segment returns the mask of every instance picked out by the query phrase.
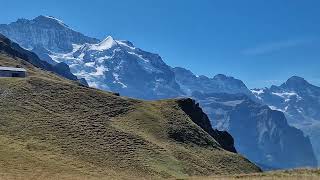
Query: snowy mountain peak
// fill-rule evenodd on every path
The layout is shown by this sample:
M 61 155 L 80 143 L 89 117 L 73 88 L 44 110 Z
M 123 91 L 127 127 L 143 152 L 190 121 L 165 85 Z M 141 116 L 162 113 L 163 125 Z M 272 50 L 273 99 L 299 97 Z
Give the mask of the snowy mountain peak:
M 114 40 L 115 39 L 111 36 L 107 36 L 105 39 L 100 42 L 100 44 L 108 44 L 113 42 Z
M 52 16 L 47 16 L 41 15 L 32 20 L 38 22 L 48 23 L 48 22 L 57 24 L 68 28 L 68 26 L 61 20 Z
M 104 40 L 97 44 L 93 44 L 91 47 L 91 51 L 92 50 L 102 51 L 107 50 L 111 48 L 115 45 L 117 45 L 117 42 L 112 38 L 114 37 L 109 36 L 108 37 L 104 39 Z
M 290 78 L 284 83 L 280 86 L 280 88 L 293 90 L 297 90 L 303 88 L 301 87 L 306 87 L 311 86 L 304 78 L 296 76 L 293 76 Z
M 302 84 L 308 83 L 304 78 L 296 76 L 293 76 L 287 80 L 286 83 L 286 84 L 299 83 L 304 83 Z
M 46 49 L 53 52 L 65 53 L 73 51 L 73 45 L 75 44 L 79 45 L 87 43 L 97 43 L 100 41 L 98 39 L 89 37 L 82 34 L 74 30 L 69 27 L 62 21 L 54 17 L 50 16 L 45 16 L 41 15 L 31 20 L 25 19 L 20 19 L 15 22 L 8 24 L 4 24 L 0 25 L 0 32 L 14 41 L 19 43 L 19 45 L 26 49 L 32 49 L 36 46 L 42 46 Z

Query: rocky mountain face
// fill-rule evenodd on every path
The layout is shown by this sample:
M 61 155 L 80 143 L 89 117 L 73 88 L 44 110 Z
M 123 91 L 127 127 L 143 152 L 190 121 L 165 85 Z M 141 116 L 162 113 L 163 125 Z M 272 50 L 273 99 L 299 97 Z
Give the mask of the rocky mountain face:
M 301 77 L 293 76 L 280 86 L 271 86 L 270 88 L 258 89 L 253 89 L 252 92 L 264 103 L 268 105 L 273 109 L 275 109 L 284 112 L 290 124 L 304 131 L 305 134 L 309 136 L 314 147 L 318 160 L 320 160 L 320 144 L 319 140 L 320 130 L 320 87 L 315 86 L 311 84 Z
M 317 162 L 309 138 L 304 136 L 303 132 L 296 128 L 289 126 L 285 117 L 282 112 L 270 109 L 268 106 L 259 104 L 253 101 L 245 95 L 239 94 L 209 93 L 206 94 L 198 92 L 193 93 L 193 95 L 199 102 L 204 111 L 208 114 L 214 127 L 220 130 L 228 131 L 235 138 L 235 145 L 238 152 L 244 155 L 251 160 L 267 167 L 280 168 L 317 167 Z
M 19 19 L 15 22 L 11 23 L 7 25 L 2 23 L 0 26 L 0 32 L 14 41 L 19 43 L 23 47 L 27 49 L 31 50 L 37 46 L 41 46 L 51 51 L 58 52 L 70 52 L 73 48 L 72 44 L 82 44 L 88 42 L 95 43 L 99 40 L 85 36 L 80 33 L 73 30 L 63 23 L 62 21 L 50 16 L 39 16 L 32 20 L 23 19 Z
M 287 126 L 286 121 L 281 115 L 265 107 L 261 108 L 257 102 L 264 103 L 261 97 L 257 96 L 255 91 L 250 91 L 243 82 L 237 79 L 220 74 L 213 77 L 199 76 L 194 75 L 191 71 L 179 67 L 173 68 L 167 65 L 159 55 L 144 51 L 138 48 L 128 41 L 119 40 L 109 37 L 101 41 L 86 36 L 73 30 L 61 21 L 55 18 L 46 16 L 40 16 L 32 20 L 22 19 L 8 25 L 0 25 L 0 33 L 3 33 L 24 47 L 30 49 L 42 59 L 53 65 L 64 63 L 70 67 L 71 72 L 80 78 L 85 78 L 90 86 L 96 88 L 120 93 L 121 95 L 144 99 L 157 99 L 181 97 L 192 97 L 200 101 L 200 106 L 204 108 L 204 112 L 209 114 L 213 126 L 225 130 L 232 126 L 234 132 L 244 132 L 248 131 L 258 134 L 260 124 L 267 125 L 272 122 L 272 128 L 267 126 L 266 132 L 262 139 L 256 138 L 249 146 L 258 151 L 255 156 L 249 151 L 244 150 L 241 146 L 239 151 L 243 153 L 254 161 L 275 167 L 295 167 L 308 165 L 313 166 L 312 155 L 313 153 L 309 146 L 308 139 L 303 136 L 300 131 Z M 210 97 L 202 99 L 193 93 L 197 91 L 203 93 L 226 93 L 230 94 L 230 99 L 234 98 L 232 94 L 242 93 L 251 99 L 250 103 L 240 103 L 242 108 L 240 112 L 245 114 L 244 118 L 238 120 L 222 121 L 220 116 L 210 115 L 213 111 L 219 111 L 220 107 L 206 104 L 206 99 L 210 101 Z M 207 132 L 212 135 L 219 134 L 229 141 L 221 146 L 231 151 L 235 151 L 232 147 L 233 141 L 232 137 L 226 132 Z M 287 141 L 292 142 L 295 137 L 299 139 L 293 149 L 293 153 L 287 153 L 288 149 L 273 142 Z M 251 136 L 242 136 L 235 139 L 236 143 L 251 142 Z M 241 125 L 241 120 L 248 124 L 251 120 L 254 124 L 246 126 L 251 129 L 244 130 Z M 306 158 L 303 156 L 295 156 L 301 152 L 310 152 L 310 156 Z M 238 112 L 230 108 L 224 107 L 223 112 L 227 113 Z M 284 155 L 279 166 L 274 159 Z M 195 113 L 200 117 L 201 111 L 194 106 Z M 197 124 L 205 129 L 211 124 Z M 287 163 L 282 162 L 290 157 L 294 160 Z M 288 132 L 292 136 L 292 140 L 283 132 Z M 65 65 L 60 68 L 66 70 L 69 68 Z M 244 113 L 245 109 L 249 112 L 250 116 Z M 208 117 L 202 115 L 203 120 Z M 276 120 L 283 123 L 274 123 Z M 265 143 L 268 148 L 263 148 Z M 270 114 L 278 114 L 270 117 Z M 195 115 L 190 112 L 189 116 Z M 275 128 L 277 133 L 273 133 Z
M 208 117 L 203 111 L 200 107 L 198 103 L 195 103 L 195 100 L 188 98 L 187 99 L 183 99 L 179 101 L 179 105 L 184 112 L 199 126 L 203 129 L 209 134 L 216 139 L 218 143 L 225 149 L 231 152 L 237 152 L 234 146 L 234 141 L 232 136 L 226 131 L 220 131 L 216 129 L 213 129 L 213 127 Z
M 49 71 L 53 72 L 61 76 L 71 80 L 78 81 L 83 85 L 87 85 L 87 83 L 85 79 L 78 79 L 77 76 L 73 75 L 70 71 L 69 67 L 64 63 L 63 62 L 53 65 L 41 60 L 35 53 L 29 51 L 22 48 L 17 44 L 13 42 L 9 39 L 1 34 L 0 35 L 0 51 L 10 56 L 18 57 L 19 58 L 24 59 L 36 67 Z
M 197 77 L 191 72 L 183 68 L 172 68 L 165 63 L 159 55 L 144 51 L 134 46 L 131 42 L 127 41 L 116 40 L 109 36 L 105 39 L 101 41 L 86 36 L 71 29 L 60 20 L 49 16 L 40 16 L 32 20 L 20 19 L 16 22 L 6 25 L 0 25 L 0 32 L 6 35 L 24 47 L 33 51 L 42 59 L 53 65 L 63 62 L 69 65 L 72 73 L 81 78 L 85 79 L 91 87 L 95 87 L 100 89 L 114 91 L 126 96 L 144 99 L 157 99 L 170 98 L 184 96 L 190 96 L 193 91 L 210 92 L 243 93 L 255 98 L 242 81 L 220 74 L 211 78 L 204 76 Z
M 174 77 L 174 73 L 169 66 L 165 64 L 159 55 L 147 52 L 135 47 L 133 44 L 127 41 L 118 41 L 109 36 L 104 40 L 97 44 L 84 44 L 75 48 L 74 51 L 67 54 L 63 54 L 55 53 L 50 57 L 57 62 L 66 62 L 71 68 L 73 73 L 80 77 L 86 78 L 90 86 L 105 90 L 114 91 L 126 96 L 145 99 L 156 99 L 171 98 L 180 96 L 182 92 Z
M 196 91 L 210 93 L 220 93 L 220 92 L 233 94 L 237 93 L 241 93 L 245 94 L 249 96 L 253 96 L 251 92 L 242 81 L 222 74 L 219 74 L 211 78 L 204 76 L 197 76 L 195 75 L 190 71 L 186 69 L 179 67 L 175 67 L 177 68 L 173 68 L 175 75 L 176 80 L 185 94 L 190 96 L 192 93 Z
M 64 62 L 70 66 L 71 72 L 81 78 L 85 78 L 90 86 L 105 90 L 117 92 L 123 95 L 133 97 L 145 99 L 157 99 L 177 97 L 183 94 L 175 80 L 174 73 L 170 67 L 164 63 L 159 55 L 147 52 L 135 47 L 131 42 L 115 40 L 111 37 L 108 37 L 102 41 L 87 37 L 71 29 L 60 20 L 46 16 L 40 16 L 32 20 L 21 19 L 14 23 L 0 26 L 0 32 L 6 35 L 26 48 L 30 49 L 37 54 L 44 60 L 52 64 Z

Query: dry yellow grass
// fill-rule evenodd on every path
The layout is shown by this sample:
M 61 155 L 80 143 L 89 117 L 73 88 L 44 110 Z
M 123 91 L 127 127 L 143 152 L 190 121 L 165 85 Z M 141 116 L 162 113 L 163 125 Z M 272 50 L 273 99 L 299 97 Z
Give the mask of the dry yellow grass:
M 146 179 L 169 178 L 182 178 L 200 175 L 225 175 L 258 172 L 259 168 L 241 156 L 224 150 L 220 146 L 211 136 L 193 122 L 179 106 L 179 100 L 168 100 L 148 102 L 121 97 L 113 94 L 82 86 L 77 83 L 63 79 L 51 73 L 40 70 L 21 60 L 0 55 L 0 65 L 14 66 L 18 65 L 28 69 L 29 77 L 21 79 L 17 78 L 0 78 L 0 177 L 7 179 Z M 178 132 L 187 139 L 182 143 L 170 135 Z

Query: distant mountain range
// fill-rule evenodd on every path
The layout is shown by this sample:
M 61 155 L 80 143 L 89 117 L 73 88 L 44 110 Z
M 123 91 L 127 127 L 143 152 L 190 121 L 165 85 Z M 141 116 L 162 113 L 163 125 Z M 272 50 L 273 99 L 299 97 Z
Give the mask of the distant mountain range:
M 212 78 L 204 76 L 196 76 L 190 71 L 180 67 L 171 67 L 166 64 L 159 55 L 141 50 L 128 41 L 122 40 L 116 40 L 110 36 L 103 40 L 88 37 L 73 30 L 60 20 L 47 16 L 40 16 L 32 20 L 21 19 L 13 23 L 0 25 L 0 32 L 25 48 L 30 50 L 37 54 L 40 58 L 53 66 L 60 63 L 66 63 L 70 68 L 72 73 L 81 78 L 85 78 L 89 86 L 109 91 L 118 92 L 122 95 L 132 97 L 151 100 L 157 99 L 181 97 L 192 97 L 198 101 L 211 120 L 213 127 L 230 131 L 231 135 L 235 137 L 238 151 L 257 163 L 270 167 L 285 168 L 292 168 L 304 166 L 316 166 L 317 162 L 313 152 L 312 144 L 319 157 L 320 153 L 314 137 L 318 137 L 316 123 L 312 123 L 312 126 L 305 126 L 304 122 L 317 122 L 319 113 L 317 109 L 320 95 L 316 93 L 318 87 L 313 86 L 307 90 L 302 89 L 294 91 L 292 90 L 301 85 L 306 85 L 304 81 L 297 81 L 295 86 L 291 84 L 284 87 L 272 87 L 268 89 L 259 89 L 249 90 L 242 81 L 222 74 L 217 75 Z M 312 146 L 309 139 L 299 130 L 288 125 L 286 117 L 289 119 L 289 123 L 305 131 L 311 138 Z M 312 133 L 307 133 L 305 128 L 312 128 Z M 301 105 L 300 99 L 308 100 Z M 302 114 L 298 112 L 305 107 Z M 299 79 L 297 76 L 292 79 Z
M 180 67 L 176 67 L 172 69 L 174 70 L 176 80 L 186 95 L 190 96 L 194 92 L 196 91 L 206 93 L 213 93 L 211 92 L 220 93 L 224 93 L 235 94 L 239 93 L 244 94 L 248 96 L 253 97 L 251 92 L 242 81 L 222 74 L 219 74 L 211 78 L 204 76 L 198 76 L 194 75 L 191 71 Z
M 293 76 L 280 86 L 271 86 L 270 88 L 258 89 L 253 89 L 252 91 L 256 97 L 262 101 L 265 104 L 269 105 L 270 108 L 283 112 L 286 116 L 290 124 L 302 130 L 307 135 L 310 137 L 311 141 L 318 159 L 320 161 L 320 143 L 319 139 L 320 135 L 320 87 L 315 86 L 311 84 L 301 77 Z
M 235 145 L 237 150 L 245 155 L 250 159 L 259 164 L 275 168 L 285 168 L 313 166 L 317 166 L 317 163 L 309 138 L 305 137 L 299 129 L 289 126 L 285 117 L 282 112 L 270 109 L 267 105 L 262 105 L 253 101 L 245 95 L 241 94 L 206 93 L 194 92 L 193 97 L 197 99 L 210 118 L 213 126 L 218 129 L 227 131 L 231 133 L 235 140 Z

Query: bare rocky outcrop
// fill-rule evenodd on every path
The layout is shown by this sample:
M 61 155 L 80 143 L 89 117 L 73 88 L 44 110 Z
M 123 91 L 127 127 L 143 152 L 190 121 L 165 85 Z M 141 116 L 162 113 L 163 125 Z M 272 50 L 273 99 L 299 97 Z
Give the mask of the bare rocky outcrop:
M 179 105 L 182 109 L 191 119 L 191 120 L 203 129 L 209 134 L 226 150 L 237 153 L 236 152 L 236 150 L 234 146 L 234 142 L 233 138 L 228 132 L 224 131 L 220 131 L 212 128 L 212 126 L 208 117 L 199 106 L 199 104 L 194 102 L 196 101 L 187 97 L 186 99 L 182 99 L 178 101 Z

